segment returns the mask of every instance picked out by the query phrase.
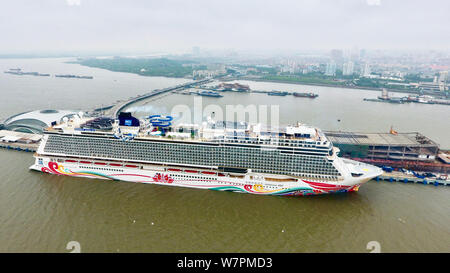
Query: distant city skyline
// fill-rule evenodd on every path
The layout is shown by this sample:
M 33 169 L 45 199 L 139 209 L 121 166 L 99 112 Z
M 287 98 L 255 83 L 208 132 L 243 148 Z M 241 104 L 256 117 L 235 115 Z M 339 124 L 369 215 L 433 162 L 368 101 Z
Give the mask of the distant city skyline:
M 348 49 L 355 48 L 371 50 L 376 49 L 403 50 L 437 50 L 448 51 L 450 42 L 449 30 L 450 18 L 447 13 L 450 8 L 450 2 L 442 0 L 421 1 L 351 0 L 296 1 L 292 0 L 266 1 L 249 0 L 245 1 L 232 0 L 222 1 L 182 1 L 176 0 L 160 1 L 52 0 L 19 0 L 2 2 L 0 10 L 0 32 L 2 36 L 0 47 L 0 54 L 41 54 L 74 52 L 79 53 L 117 53 L 140 54 L 154 52 L 171 53 L 188 52 L 195 48 L 199 50 L 229 50 L 257 52 L 278 52 L 312 50 Z

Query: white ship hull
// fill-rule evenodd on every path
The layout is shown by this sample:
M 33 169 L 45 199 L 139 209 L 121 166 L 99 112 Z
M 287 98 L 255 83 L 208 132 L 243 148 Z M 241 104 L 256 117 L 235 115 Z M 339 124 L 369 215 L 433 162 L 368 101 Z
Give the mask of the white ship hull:
M 36 156 L 36 162 L 30 169 L 47 173 L 75 177 L 117 180 L 140 183 L 154 184 L 223 191 L 228 191 L 266 195 L 278 195 L 295 196 L 357 191 L 360 185 L 381 174 L 379 168 L 366 169 L 367 173 L 358 177 L 345 177 L 341 180 L 328 181 L 323 179 L 306 179 L 293 177 L 251 173 L 241 174 L 222 173 L 215 170 L 197 170 L 193 168 L 183 168 L 138 164 L 125 164 L 109 163 L 108 161 L 96 162 L 88 159 L 84 160 L 57 160 L 43 156 Z

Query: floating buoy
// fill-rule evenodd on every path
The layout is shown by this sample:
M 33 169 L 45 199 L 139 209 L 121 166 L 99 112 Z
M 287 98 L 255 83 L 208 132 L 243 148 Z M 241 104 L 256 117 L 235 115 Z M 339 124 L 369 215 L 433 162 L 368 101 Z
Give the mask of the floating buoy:
M 406 177 L 404 180 L 404 183 L 408 183 L 408 179 Z
M 393 177 L 390 177 L 389 181 L 392 182 L 393 182 Z
M 434 183 L 434 186 L 438 186 L 439 184 L 436 180 Z

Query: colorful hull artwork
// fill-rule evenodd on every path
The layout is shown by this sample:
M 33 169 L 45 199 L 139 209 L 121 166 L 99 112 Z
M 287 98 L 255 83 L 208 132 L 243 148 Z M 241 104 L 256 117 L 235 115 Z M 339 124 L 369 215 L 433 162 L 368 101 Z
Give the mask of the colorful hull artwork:
M 53 162 L 48 162 L 47 166 L 37 163 L 29 168 L 31 169 L 44 172 L 44 173 L 77 177 L 96 178 L 112 180 L 117 180 L 141 183 L 147 183 L 174 186 L 216 190 L 217 191 L 227 191 L 265 195 L 300 196 L 347 192 L 357 191 L 361 184 L 349 185 L 338 185 L 331 183 L 307 181 L 302 179 L 295 182 L 281 184 L 282 186 L 267 185 L 244 178 L 238 179 L 221 176 L 207 175 L 193 179 L 187 174 L 175 174 L 168 172 L 163 172 L 143 170 L 139 169 L 131 170 L 127 168 L 121 168 L 120 171 L 104 168 L 104 170 L 97 170 L 93 171 L 81 169 L 77 164 L 70 164 L 71 166 L 67 166 Z

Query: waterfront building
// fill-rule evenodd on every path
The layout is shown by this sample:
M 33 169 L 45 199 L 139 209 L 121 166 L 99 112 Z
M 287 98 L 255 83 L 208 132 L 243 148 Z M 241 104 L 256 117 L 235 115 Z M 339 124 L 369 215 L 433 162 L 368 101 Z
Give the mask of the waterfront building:
M 448 71 L 441 71 L 439 74 L 439 83 L 441 83 L 445 84 L 447 81 L 448 75 Z
M 62 110 L 47 109 L 43 110 L 31 111 L 18 114 L 10 117 L 5 120 L 3 125 L 3 129 L 13 131 L 28 133 L 33 133 L 40 134 L 46 128 L 61 122 L 66 118 L 71 118 L 75 116 L 78 116 L 78 112 L 70 110 Z
M 448 71 L 441 71 L 439 75 L 439 79 L 438 81 L 439 87 L 439 91 L 446 91 L 448 90 L 447 81 L 448 75 Z
M 450 168 L 441 164 L 435 164 L 440 150 L 437 143 L 425 136 L 417 132 L 407 133 L 399 133 L 392 130 L 388 133 L 339 132 L 333 131 L 324 132 L 327 137 L 334 145 L 340 149 L 340 156 L 380 166 L 386 165 L 420 171 L 434 171 L 446 173 Z

